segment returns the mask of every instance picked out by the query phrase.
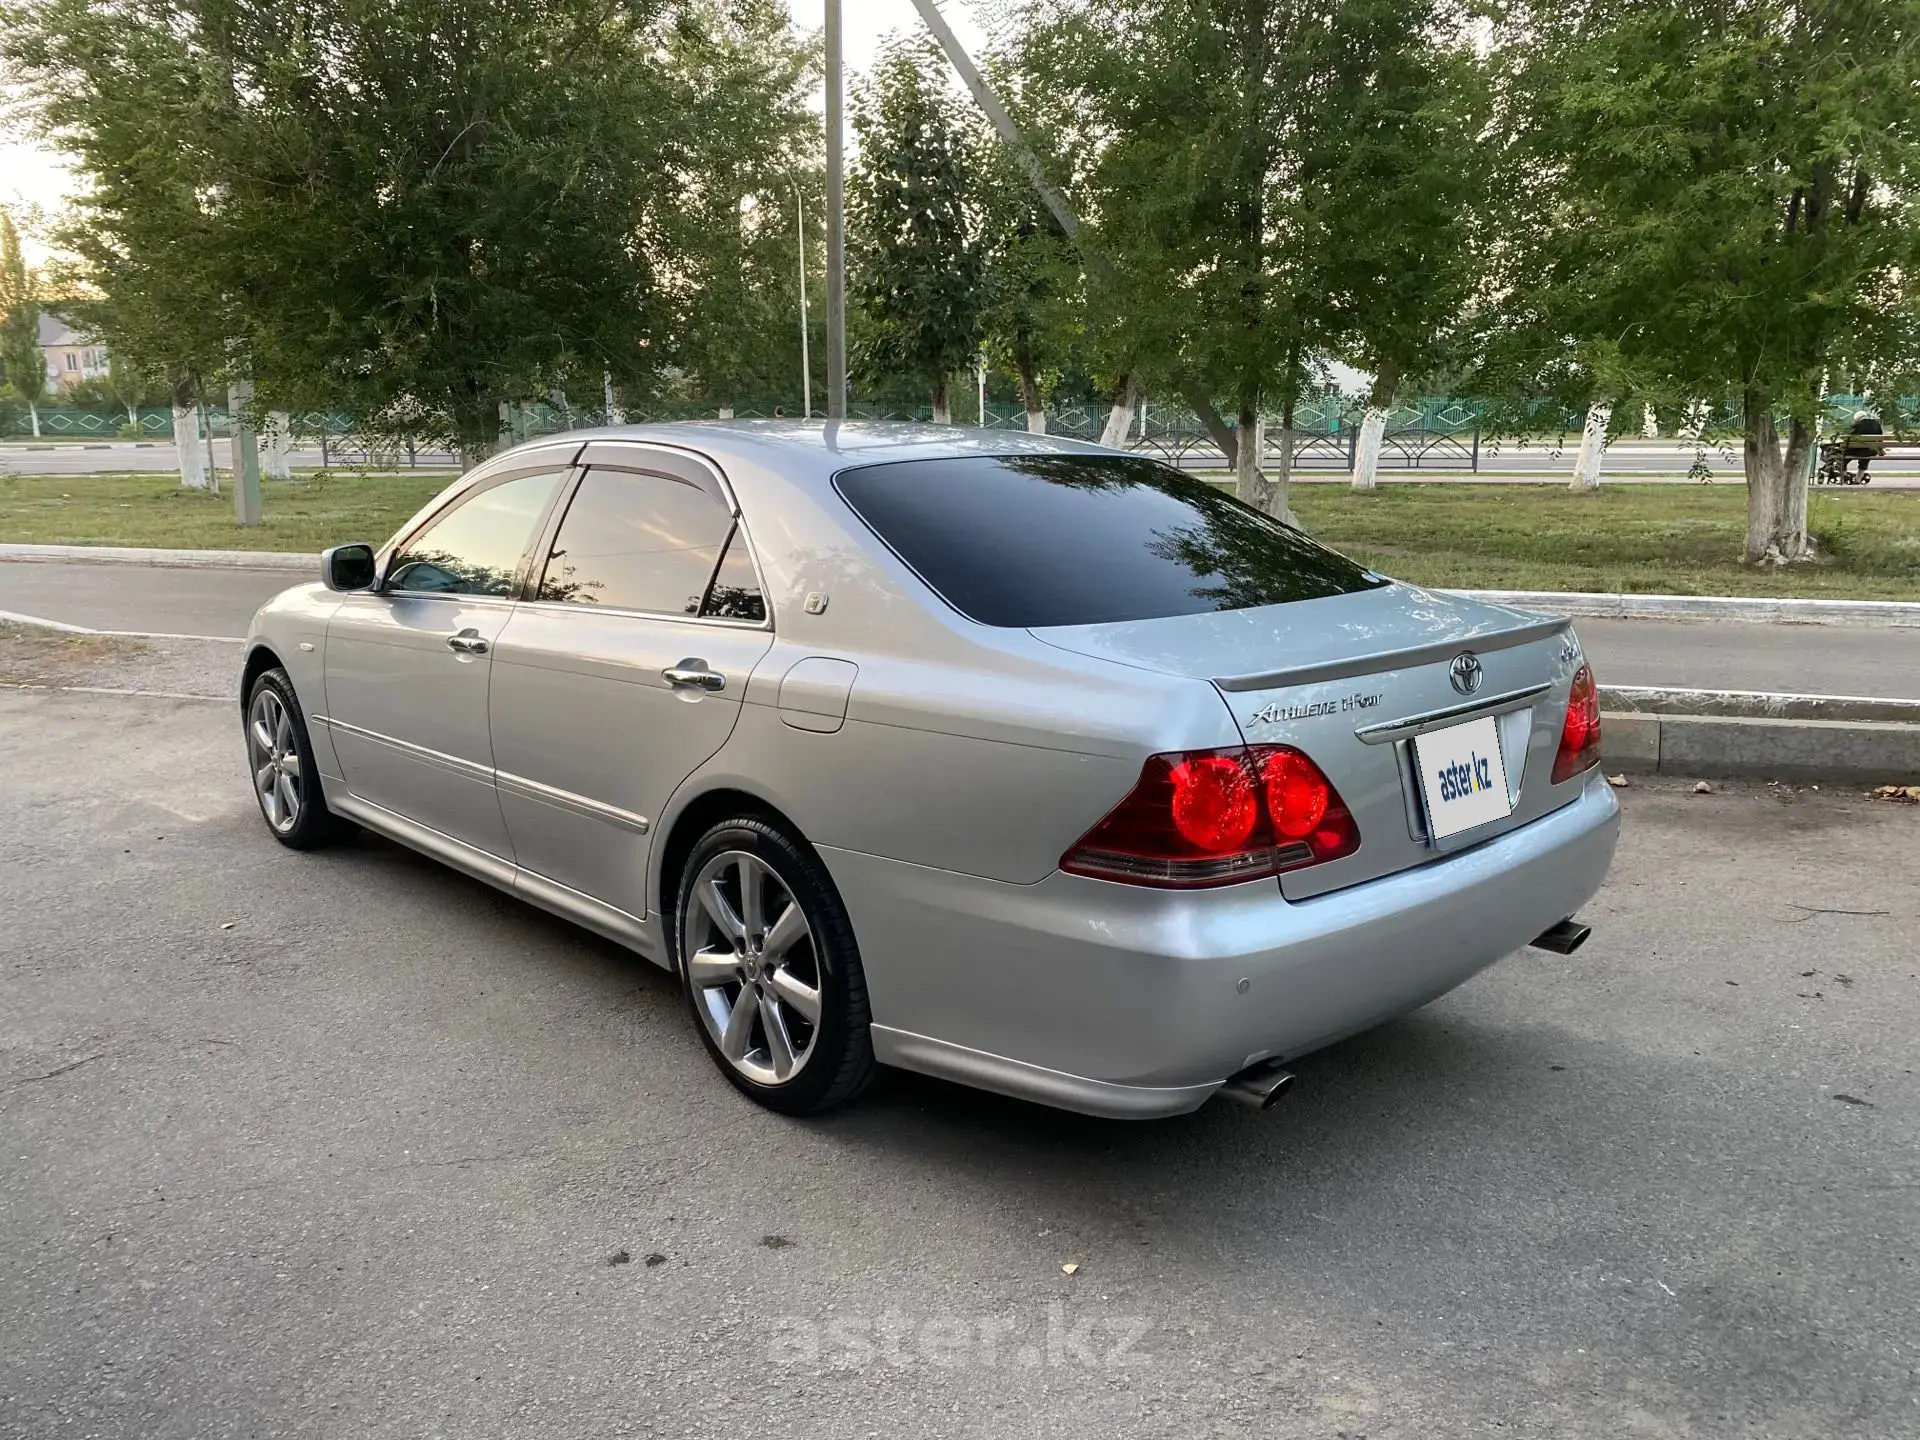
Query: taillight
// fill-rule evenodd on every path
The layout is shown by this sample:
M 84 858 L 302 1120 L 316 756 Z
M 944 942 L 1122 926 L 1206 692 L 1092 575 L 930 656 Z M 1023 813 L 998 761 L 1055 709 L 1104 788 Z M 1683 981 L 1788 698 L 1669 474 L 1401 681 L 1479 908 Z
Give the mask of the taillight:
M 1575 776 L 1597 764 L 1601 757 L 1601 724 L 1597 690 L 1590 666 L 1583 663 L 1573 678 L 1563 730 L 1551 775 L 1552 783 L 1559 783 Z
M 1265 745 L 1150 756 L 1133 791 L 1062 858 L 1062 870 L 1103 879 L 1173 888 L 1201 888 L 1265 877 L 1352 854 L 1360 845 L 1359 829 L 1335 788 L 1308 756 L 1290 747 Z

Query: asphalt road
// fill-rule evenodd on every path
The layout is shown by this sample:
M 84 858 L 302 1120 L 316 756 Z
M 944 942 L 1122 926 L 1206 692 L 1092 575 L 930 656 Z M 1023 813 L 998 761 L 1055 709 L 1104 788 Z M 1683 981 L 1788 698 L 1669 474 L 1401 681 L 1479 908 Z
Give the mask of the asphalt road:
M 1920 628 L 1892 630 L 1697 622 L 1587 620 L 1577 621 L 1577 630 L 1604 684 L 1775 691 L 1920 699 Z M 0 609 L 94 628 L 241 637 L 257 605 L 299 578 L 287 572 L 167 569 L 115 565 L 0 562 Z
M 0 444 L 0 470 L 24 474 L 84 474 L 108 471 L 171 471 L 178 466 L 172 443 L 35 444 L 14 439 Z M 1466 470 L 1467 461 L 1450 453 L 1430 456 L 1422 469 L 1407 468 L 1390 455 L 1381 475 L 1384 480 L 1431 479 L 1466 481 L 1571 476 L 1580 438 L 1575 434 L 1559 452 L 1537 445 L 1483 442 L 1478 474 Z M 1603 475 L 1618 481 L 1655 480 L 1684 481 L 1695 457 L 1694 448 L 1669 441 L 1615 445 L 1605 457 Z M 1874 488 L 1920 488 L 1920 449 L 1873 461 Z M 1744 483 L 1738 447 L 1708 447 L 1703 458 L 1709 472 L 1717 482 Z M 1345 483 L 1346 475 L 1310 465 L 1296 472 L 1295 479 L 1308 482 L 1324 479 Z M 318 468 L 323 457 L 315 450 L 295 450 L 291 462 L 296 469 Z M 231 467 L 227 441 L 216 441 L 215 455 L 223 471 Z M 422 465 L 453 466 L 451 456 L 421 454 Z M 366 455 L 355 450 L 346 456 L 351 463 L 363 463 Z
M 714 1074 L 668 977 L 613 946 L 381 841 L 305 856 L 272 844 L 251 805 L 234 714 L 209 705 L 0 691 L 0 1120 L 7 1142 L 0 1178 L 0 1434 L 41 1437 L 783 1437 L 1482 1437 L 1896 1437 L 1920 1434 L 1920 1098 L 1912 1036 L 1920 1029 L 1920 811 L 1826 793 L 1649 785 L 1627 790 L 1624 846 L 1577 957 L 1521 953 L 1415 1015 L 1299 1062 L 1296 1091 L 1268 1116 L 1222 1106 L 1151 1125 L 1091 1121 L 901 1075 L 842 1114 L 796 1123 L 754 1109 Z

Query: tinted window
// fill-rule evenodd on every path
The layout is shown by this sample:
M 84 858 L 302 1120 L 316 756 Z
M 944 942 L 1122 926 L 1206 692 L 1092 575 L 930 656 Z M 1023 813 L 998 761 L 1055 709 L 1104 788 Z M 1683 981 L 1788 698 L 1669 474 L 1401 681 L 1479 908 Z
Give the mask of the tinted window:
M 677 614 L 698 614 L 733 522 L 730 514 L 711 494 L 690 484 L 661 476 L 594 470 L 585 475 L 560 526 L 538 590 L 539 599 Z
M 1268 605 L 1368 589 L 1387 582 L 1218 489 L 1149 460 L 1116 456 L 1051 455 L 965 458 L 878 465 L 842 472 L 835 483 L 848 503 L 935 591 L 966 616 L 993 626 L 1048 626 L 1111 622 Z
M 737 525 L 728 543 L 701 613 L 707 616 L 761 622 L 766 619 L 765 603 L 744 535 Z
M 388 588 L 417 592 L 510 596 L 518 566 L 537 522 L 565 472 L 555 471 L 516 478 L 493 486 L 460 503 L 407 542 L 389 566 Z

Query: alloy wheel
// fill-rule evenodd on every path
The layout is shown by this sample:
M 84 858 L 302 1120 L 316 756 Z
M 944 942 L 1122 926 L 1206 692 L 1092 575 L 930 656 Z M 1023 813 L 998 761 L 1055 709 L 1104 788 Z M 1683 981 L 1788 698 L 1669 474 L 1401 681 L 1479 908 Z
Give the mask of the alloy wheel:
M 301 758 L 294 738 L 292 718 L 282 697 L 271 688 L 261 688 L 249 708 L 247 731 L 251 767 L 254 773 L 256 792 L 264 817 L 277 835 L 290 833 L 299 820 L 304 800 Z
M 729 850 L 712 857 L 701 869 L 689 891 L 680 925 L 683 959 L 697 1011 L 723 1057 L 739 1074 L 760 1085 L 782 1085 L 799 1074 L 812 1054 L 822 1011 L 821 974 L 812 928 L 791 889 L 765 861 L 745 851 Z

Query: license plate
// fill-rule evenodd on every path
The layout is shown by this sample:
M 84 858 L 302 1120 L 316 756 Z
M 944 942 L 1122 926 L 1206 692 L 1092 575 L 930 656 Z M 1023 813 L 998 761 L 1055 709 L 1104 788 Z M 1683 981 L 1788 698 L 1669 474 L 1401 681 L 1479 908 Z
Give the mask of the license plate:
M 1424 797 L 1430 837 L 1436 841 L 1510 815 L 1513 807 L 1502 756 L 1496 719 L 1490 716 L 1416 736 L 1412 744 Z

